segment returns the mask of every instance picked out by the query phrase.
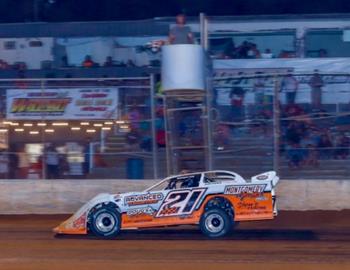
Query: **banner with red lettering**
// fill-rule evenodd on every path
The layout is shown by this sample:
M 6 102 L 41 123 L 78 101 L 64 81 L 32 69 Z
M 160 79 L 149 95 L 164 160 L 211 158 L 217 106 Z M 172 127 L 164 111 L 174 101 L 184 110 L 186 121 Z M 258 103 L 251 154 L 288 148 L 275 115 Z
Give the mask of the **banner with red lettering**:
M 24 119 L 36 120 L 45 119 L 49 120 L 100 119 L 113 119 L 117 118 L 118 96 L 118 89 L 113 87 L 103 88 L 98 87 L 94 88 L 87 88 L 57 89 L 25 89 L 8 89 L 6 95 L 6 118 L 9 119 L 26 120 Z

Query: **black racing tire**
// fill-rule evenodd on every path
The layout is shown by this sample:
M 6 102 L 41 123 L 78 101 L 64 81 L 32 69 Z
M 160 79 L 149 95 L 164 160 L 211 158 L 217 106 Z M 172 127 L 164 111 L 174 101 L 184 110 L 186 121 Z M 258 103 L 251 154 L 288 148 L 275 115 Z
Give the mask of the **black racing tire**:
M 205 235 L 211 238 L 217 238 L 225 236 L 231 232 L 233 228 L 234 222 L 232 216 L 228 214 L 226 210 L 217 207 L 209 209 L 202 214 L 200 221 L 200 229 L 204 235 Z
M 102 207 L 95 209 L 90 213 L 89 224 L 89 228 L 92 233 L 96 236 L 100 238 L 110 239 L 116 237 L 120 233 L 121 223 L 121 216 L 117 209 L 109 206 L 102 206 Z

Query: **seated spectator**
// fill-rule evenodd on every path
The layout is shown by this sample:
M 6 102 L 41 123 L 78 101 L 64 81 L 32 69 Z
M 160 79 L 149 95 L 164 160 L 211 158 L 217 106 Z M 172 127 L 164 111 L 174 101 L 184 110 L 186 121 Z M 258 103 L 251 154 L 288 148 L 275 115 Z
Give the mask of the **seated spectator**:
M 250 48 L 250 43 L 248 41 L 244 41 L 241 45 L 236 48 L 236 54 L 237 58 L 244 59 L 248 58 L 248 52 Z
M 82 66 L 86 68 L 90 68 L 95 66 L 95 64 L 93 60 L 92 60 L 90 55 L 86 55 L 85 59 L 82 63 Z
M 336 149 L 334 155 L 336 159 L 345 159 L 347 158 L 349 154 L 350 142 L 350 138 L 346 136 L 344 135 L 346 134 L 341 134 L 341 135 L 337 137 L 336 144 Z
M 328 57 L 328 54 L 326 50 L 325 49 L 321 49 L 320 48 L 318 57 L 322 58 L 327 57 Z
M 111 56 L 107 56 L 106 59 L 106 60 L 103 66 L 106 67 L 112 67 L 114 65 L 113 60 Z
M 224 49 L 223 54 L 221 58 L 226 59 L 230 59 L 235 58 L 235 45 L 232 39 L 230 39 L 230 40 L 226 45 Z
M 264 53 L 261 54 L 261 58 L 265 59 L 269 59 L 274 58 L 274 56 L 270 49 L 266 49 Z
M 257 59 L 257 58 L 261 58 L 261 56 L 260 52 L 257 48 L 257 45 L 253 43 L 251 43 L 247 53 L 248 58 Z
M 192 44 L 194 43 L 194 39 L 193 35 L 189 26 L 186 26 L 186 18 L 184 14 L 180 14 L 176 16 L 176 25 L 172 28 L 171 29 L 169 33 L 169 43 L 172 44 Z
M 284 50 L 282 50 L 278 56 L 278 58 L 291 58 L 291 57 L 288 51 Z
M 0 69 L 3 69 L 1 70 L 5 69 L 9 69 L 9 64 L 5 61 L 1 59 L 0 60 Z

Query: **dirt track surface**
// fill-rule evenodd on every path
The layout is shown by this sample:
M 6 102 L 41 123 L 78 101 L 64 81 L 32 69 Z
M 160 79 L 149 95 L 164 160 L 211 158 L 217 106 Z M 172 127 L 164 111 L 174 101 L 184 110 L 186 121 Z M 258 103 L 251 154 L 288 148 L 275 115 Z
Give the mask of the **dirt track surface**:
M 90 236 L 65 236 L 55 237 L 51 229 L 68 216 L 0 216 L 0 270 L 11 269 L 24 269 L 28 270 L 53 269 L 133 269 L 245 269 L 350 269 L 350 210 L 337 212 L 319 211 L 297 212 L 283 212 L 274 220 L 270 221 L 250 222 L 240 223 L 231 236 L 218 240 L 211 240 L 206 238 L 194 227 L 183 227 L 123 232 L 117 240 L 99 240 Z

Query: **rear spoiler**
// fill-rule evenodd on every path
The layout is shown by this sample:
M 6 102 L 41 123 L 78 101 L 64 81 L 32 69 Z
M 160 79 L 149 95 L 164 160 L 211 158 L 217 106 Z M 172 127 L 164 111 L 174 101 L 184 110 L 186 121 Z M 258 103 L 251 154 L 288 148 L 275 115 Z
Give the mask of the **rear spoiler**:
M 279 181 L 279 177 L 277 175 L 275 171 L 269 171 L 258 175 L 254 176 L 251 178 L 251 182 L 255 182 L 266 181 L 271 181 L 272 187 L 275 187 Z

